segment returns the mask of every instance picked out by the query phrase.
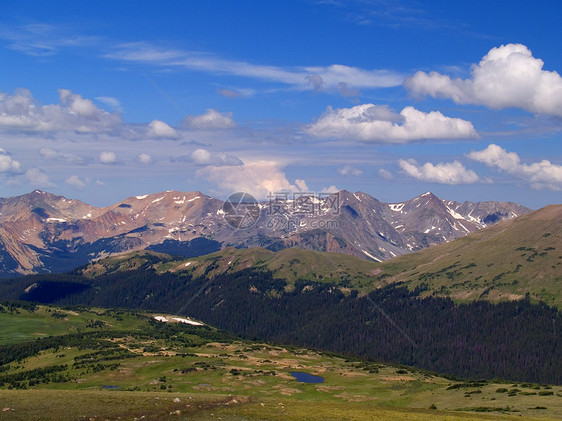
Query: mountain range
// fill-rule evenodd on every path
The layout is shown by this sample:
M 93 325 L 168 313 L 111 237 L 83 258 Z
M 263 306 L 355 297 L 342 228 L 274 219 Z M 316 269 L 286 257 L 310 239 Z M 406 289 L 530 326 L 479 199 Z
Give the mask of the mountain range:
M 274 251 L 293 248 L 348 254 L 369 260 L 383 261 L 437 244 L 447 242 L 501 221 L 529 213 L 530 209 L 511 202 L 456 202 L 439 198 L 429 192 L 402 203 L 384 203 L 363 192 L 352 193 L 344 190 L 322 197 L 302 195 L 294 199 L 284 198 L 256 203 L 255 222 L 241 230 L 231 225 L 224 215 L 233 210 L 222 201 L 198 192 L 182 192 L 172 191 L 131 197 L 107 207 L 95 207 L 79 201 L 37 190 L 25 195 L 0 199 L 0 276 L 16 276 L 28 274 L 67 271 L 96 259 L 135 250 L 146 249 L 189 257 L 206 254 L 231 246 L 237 248 L 261 247 Z
M 477 300 L 500 301 L 516 301 L 527 297 L 544 302 L 552 306 L 562 308 L 562 205 L 551 205 L 520 217 L 504 221 L 447 243 L 434 246 L 379 263 L 347 255 L 289 248 L 275 252 L 262 248 L 238 249 L 229 247 L 217 252 L 193 258 L 180 258 L 160 253 L 140 251 L 98 260 L 74 272 L 89 279 L 141 269 L 150 269 L 159 274 L 170 272 L 179 274 L 189 272 L 194 278 L 203 277 L 210 279 L 221 275 L 238 273 L 249 268 L 271 272 L 273 278 L 285 280 L 290 289 L 298 280 L 334 285 L 342 290 L 355 289 L 362 293 L 367 293 L 391 284 L 408 286 L 410 290 L 422 290 L 421 296 L 435 296 L 451 298 L 457 302 L 465 302 Z

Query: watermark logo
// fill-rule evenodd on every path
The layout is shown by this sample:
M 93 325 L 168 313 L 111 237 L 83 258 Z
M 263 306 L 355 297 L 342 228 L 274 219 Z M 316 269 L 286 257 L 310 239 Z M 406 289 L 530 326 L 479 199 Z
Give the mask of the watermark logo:
M 244 192 L 238 192 L 229 196 L 223 205 L 223 213 L 226 223 L 236 229 L 247 229 L 253 227 L 261 216 L 265 228 L 274 231 L 295 231 L 301 229 L 335 229 L 339 227 L 338 220 L 334 217 L 340 213 L 340 198 L 338 193 L 324 193 L 316 194 L 312 192 L 296 192 L 282 191 L 269 194 L 268 200 L 260 204 L 251 194 Z
M 258 201 L 251 194 L 244 192 L 237 192 L 230 195 L 223 204 L 224 219 L 228 225 L 236 229 L 246 229 L 251 227 L 257 223 L 260 215 L 260 207 Z
M 306 217 L 310 217 L 331 215 L 335 215 L 339 214 L 340 206 L 340 202 L 339 193 L 327 193 L 301 192 L 293 192 L 283 191 L 271 193 L 268 197 L 269 200 L 266 209 L 266 214 L 270 216 L 290 214 L 294 216 Z

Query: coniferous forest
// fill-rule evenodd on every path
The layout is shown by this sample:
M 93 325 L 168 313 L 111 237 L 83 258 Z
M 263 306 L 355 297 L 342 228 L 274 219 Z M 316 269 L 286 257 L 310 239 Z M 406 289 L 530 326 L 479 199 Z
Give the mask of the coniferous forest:
M 515 381 L 562 384 L 562 313 L 542 303 L 531 303 L 528 299 L 495 304 L 483 301 L 457 305 L 448 299 L 433 297 L 420 298 L 421 289 L 410 291 L 403 285 L 392 285 L 361 297 L 357 291 L 343 292 L 332 284 L 298 281 L 290 289 L 284 280 L 273 279 L 271 272 L 249 269 L 233 274 L 223 274 L 212 279 L 204 278 L 192 279 L 188 273 L 170 273 L 158 274 L 149 270 L 107 274 L 92 280 L 76 275 L 44 275 L 0 282 L 0 295 L 8 299 L 20 299 L 57 304 L 131 308 L 186 315 L 251 339 L 309 347 L 374 360 L 380 360 L 410 365 L 454 376 L 475 379 L 509 379 Z M 32 284 L 33 288 L 24 293 L 24 289 Z

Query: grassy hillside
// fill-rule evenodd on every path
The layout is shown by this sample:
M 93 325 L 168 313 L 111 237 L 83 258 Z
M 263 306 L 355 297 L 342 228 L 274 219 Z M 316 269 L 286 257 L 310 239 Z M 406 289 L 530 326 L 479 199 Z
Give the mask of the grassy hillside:
M 493 301 L 521 299 L 529 292 L 531 298 L 542 300 L 551 305 L 562 307 L 562 205 L 553 205 L 510 221 L 503 222 L 449 243 L 431 247 L 425 250 L 396 258 L 381 265 L 382 275 L 390 282 L 406 282 L 413 288 L 425 283 L 429 288 L 428 294 L 433 293 L 443 296 L 448 296 L 458 301 L 481 299 Z
M 10 335 L 4 335 L 0 349 L 0 419 L 21 420 L 122 419 L 167 419 L 172 415 L 177 419 L 296 420 L 372 420 L 499 420 L 522 416 L 526 419 L 559 419 L 562 415 L 562 387 L 531 384 L 453 381 L 411 368 L 347 359 L 311 350 L 285 347 L 239 340 L 210 327 L 153 321 L 154 314 L 97 309 L 7 305 L 3 303 L 0 321 L 0 332 L 19 326 L 22 335 L 16 340 Z M 291 375 L 294 370 L 322 376 L 325 383 L 309 384 L 297 382 Z
M 173 272 L 187 271 L 195 277 L 203 276 L 212 277 L 220 274 L 237 272 L 249 268 L 256 268 L 271 271 L 276 279 L 284 279 L 290 284 L 294 284 L 297 279 L 348 285 L 355 288 L 364 288 L 371 284 L 380 264 L 368 261 L 347 255 L 289 248 L 274 252 L 261 248 L 241 249 L 227 248 L 222 251 L 203 256 L 187 259 L 183 258 L 177 259 L 165 254 L 146 251 L 132 253 L 100 260 L 87 266 L 81 272 L 86 277 L 93 278 L 103 274 L 134 270 L 145 268 L 153 268 L 159 273 L 168 271 Z

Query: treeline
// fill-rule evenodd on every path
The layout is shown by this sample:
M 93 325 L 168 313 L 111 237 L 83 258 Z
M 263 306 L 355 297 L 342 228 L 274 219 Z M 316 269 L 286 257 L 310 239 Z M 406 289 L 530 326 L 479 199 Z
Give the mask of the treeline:
M 0 388 L 7 384 L 8 384 L 10 388 L 25 388 L 42 383 L 59 383 L 71 380 L 70 376 L 60 373 L 67 370 L 67 365 L 54 365 L 48 367 L 29 370 L 7 375 L 0 375 Z
M 562 384 L 562 343 L 561 336 L 562 316 L 559 311 L 544 304 L 533 304 L 527 300 L 494 304 L 482 301 L 456 305 L 449 299 L 430 297 L 421 299 L 418 291 L 410 291 L 402 285 L 389 286 L 360 297 L 355 290 L 346 295 L 332 285 L 299 280 L 287 293 L 285 280 L 275 280 L 269 272 L 248 269 L 237 273 L 220 275 L 210 281 L 206 278 L 193 279 L 187 274 L 166 273 L 158 275 L 153 270 L 110 274 L 91 281 L 79 278 L 65 279 L 71 286 L 67 294 L 58 289 L 57 297 L 47 296 L 56 304 L 78 304 L 109 307 L 126 307 L 189 315 L 215 326 L 255 340 L 264 340 L 282 344 L 310 347 L 370 359 L 405 364 L 465 378 L 484 379 L 502 378 L 517 381 Z M 41 279 L 35 278 L 34 282 L 41 284 Z M 78 283 L 85 288 L 73 288 Z

